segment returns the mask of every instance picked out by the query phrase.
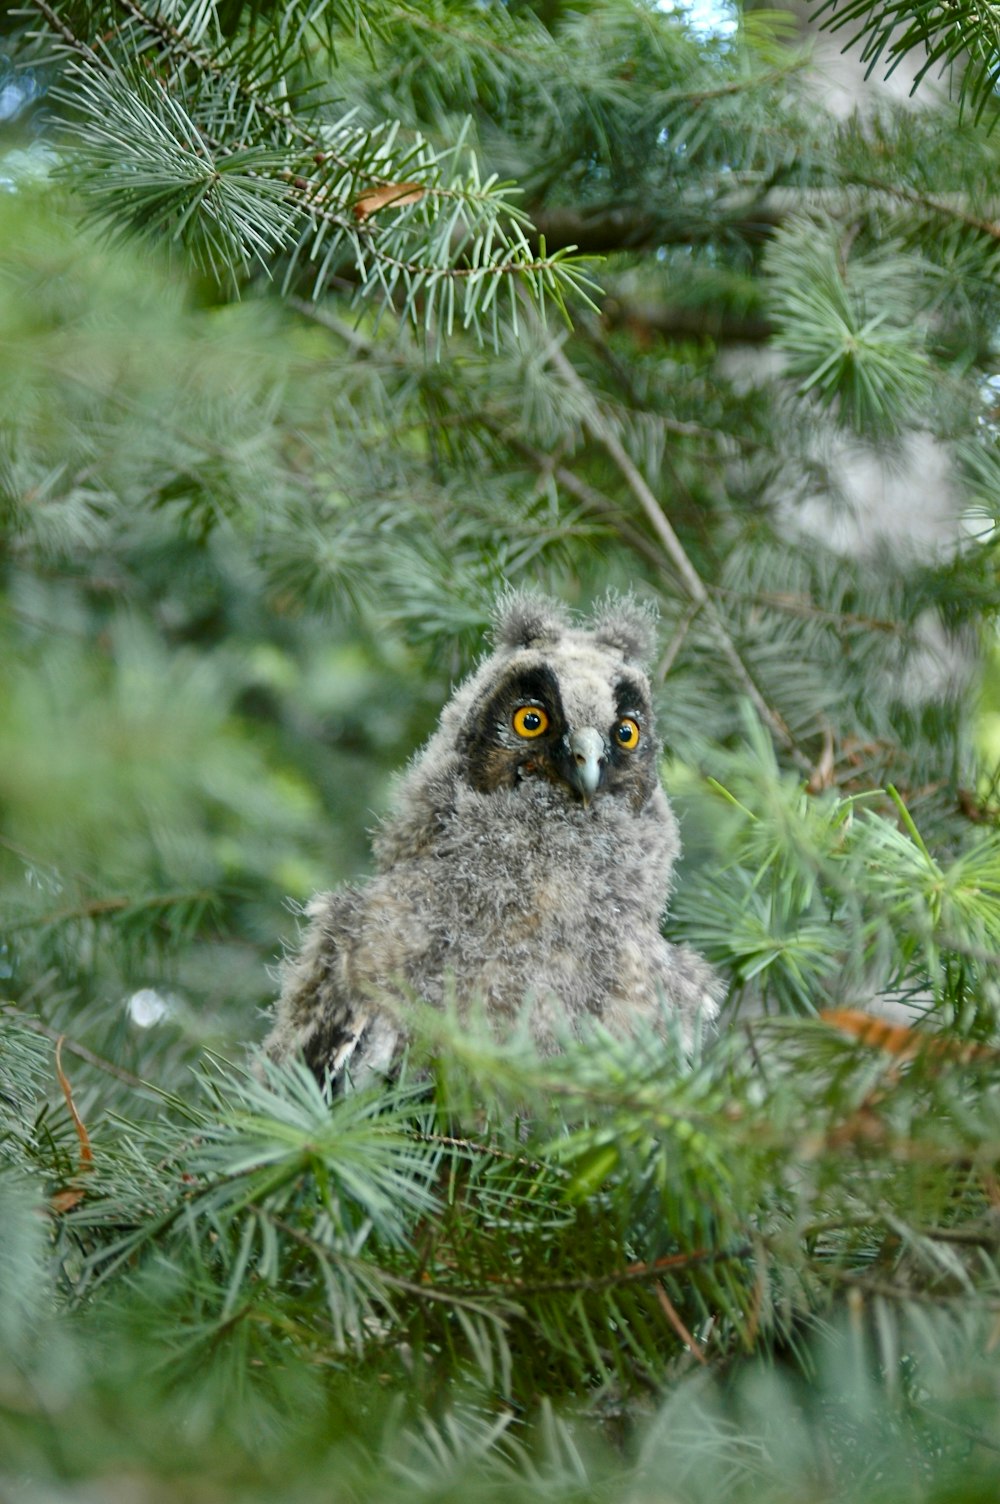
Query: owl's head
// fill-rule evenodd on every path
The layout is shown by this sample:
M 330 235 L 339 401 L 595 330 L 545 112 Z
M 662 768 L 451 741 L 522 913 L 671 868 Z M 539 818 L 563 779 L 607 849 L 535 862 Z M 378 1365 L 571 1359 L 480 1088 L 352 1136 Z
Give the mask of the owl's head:
M 541 784 L 561 791 L 569 802 L 585 807 L 609 797 L 627 800 L 633 809 L 642 808 L 658 786 L 658 748 L 653 723 L 650 687 L 644 665 L 653 648 L 655 614 L 631 597 L 607 597 L 584 624 L 574 626 L 564 608 L 535 595 L 512 591 L 499 602 L 493 650 L 465 689 L 456 739 L 466 780 L 480 793 L 536 788 Z

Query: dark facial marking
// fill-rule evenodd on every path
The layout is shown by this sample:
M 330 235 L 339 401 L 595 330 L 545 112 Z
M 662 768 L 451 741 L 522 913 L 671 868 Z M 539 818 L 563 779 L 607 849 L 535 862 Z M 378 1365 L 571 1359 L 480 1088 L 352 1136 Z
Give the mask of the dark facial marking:
M 607 787 L 619 797 L 625 797 L 637 811 L 648 801 L 658 783 L 657 764 L 658 748 L 653 730 L 652 717 L 647 691 L 641 680 L 626 674 L 615 685 L 617 720 L 607 733 L 610 748 Z M 620 736 L 618 732 L 624 721 L 633 721 L 638 728 L 638 738 Z
M 463 746 L 469 781 L 480 792 L 488 793 L 500 788 L 514 788 L 523 776 L 534 776 L 545 769 L 553 749 L 559 742 L 565 730 L 565 721 L 556 678 L 550 669 L 540 666 L 512 668 L 490 695 L 473 707 L 462 734 Z M 528 737 L 519 736 L 513 725 L 514 714 L 524 706 L 536 707 L 548 716 L 548 724 L 541 734 Z
M 616 709 L 621 718 L 632 714 L 637 719 L 649 721 L 649 707 L 647 694 L 641 682 L 629 676 L 622 676 L 615 686 Z M 640 712 L 637 717 L 634 712 Z

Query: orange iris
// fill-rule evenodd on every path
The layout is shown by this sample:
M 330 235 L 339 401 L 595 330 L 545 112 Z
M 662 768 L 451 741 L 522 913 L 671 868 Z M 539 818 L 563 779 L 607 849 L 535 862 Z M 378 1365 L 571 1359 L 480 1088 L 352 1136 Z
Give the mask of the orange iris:
M 549 725 L 549 718 L 545 710 L 538 706 L 532 705 L 525 705 L 518 708 L 514 713 L 512 720 L 513 728 L 518 735 L 528 740 L 542 735 L 547 729 Z

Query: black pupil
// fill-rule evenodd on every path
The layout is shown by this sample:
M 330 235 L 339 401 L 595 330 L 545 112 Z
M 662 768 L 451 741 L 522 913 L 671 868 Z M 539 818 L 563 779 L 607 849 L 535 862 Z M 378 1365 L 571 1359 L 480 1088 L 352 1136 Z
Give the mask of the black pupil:
M 525 730 L 532 731 L 538 730 L 541 725 L 541 717 L 536 711 L 528 711 L 523 714 L 522 723 Z
M 618 738 L 621 743 L 626 744 L 632 741 L 634 735 L 632 726 L 627 723 L 623 723 L 619 725 L 617 732 Z

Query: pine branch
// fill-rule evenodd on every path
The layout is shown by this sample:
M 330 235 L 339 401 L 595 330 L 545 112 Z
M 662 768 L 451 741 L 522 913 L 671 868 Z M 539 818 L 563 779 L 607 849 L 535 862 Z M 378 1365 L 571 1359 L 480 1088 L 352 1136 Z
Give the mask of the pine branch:
M 286 249 L 285 285 L 298 275 L 301 262 L 313 263 L 315 286 L 322 286 L 345 263 L 358 273 L 360 297 L 393 299 L 400 290 L 406 315 L 432 329 L 478 328 L 488 313 L 497 339 L 498 284 L 516 279 L 540 308 L 550 298 L 561 311 L 569 293 L 588 302 L 586 274 L 566 251 L 533 253 L 523 229 L 528 219 L 494 175 L 482 180 L 474 157 L 461 172 L 462 137 L 445 153 L 434 152 L 418 133 L 404 149 L 397 149 L 398 122 L 365 130 L 348 121 L 314 123 L 296 130 L 287 88 L 280 108 L 261 95 L 260 79 L 283 84 L 281 49 L 266 65 L 252 50 L 244 58 L 211 56 L 182 33 L 192 16 L 175 25 L 143 10 L 136 0 L 122 0 L 138 38 L 118 37 L 127 59 L 120 65 L 106 46 L 99 55 L 50 5 L 44 0 L 36 7 L 77 63 L 67 75 L 77 153 L 73 181 L 90 199 L 96 216 L 117 230 L 125 224 L 184 242 L 205 269 L 221 279 L 245 273 L 254 261 L 267 271 Z M 130 67 L 128 46 L 138 58 L 146 35 L 177 64 L 151 76 Z
M 997 57 L 1000 50 L 1000 14 L 990 0 L 959 0 L 945 7 L 923 0 L 826 0 L 817 13 L 827 29 L 837 31 L 854 26 L 847 45 L 862 43 L 861 59 L 868 63 L 870 73 L 885 59 L 885 77 L 889 77 L 904 58 L 916 51 L 921 59 L 914 78 L 913 91 L 935 69 L 960 68 L 959 97 L 971 101 L 977 118 L 984 112 L 994 93 L 997 79 Z

